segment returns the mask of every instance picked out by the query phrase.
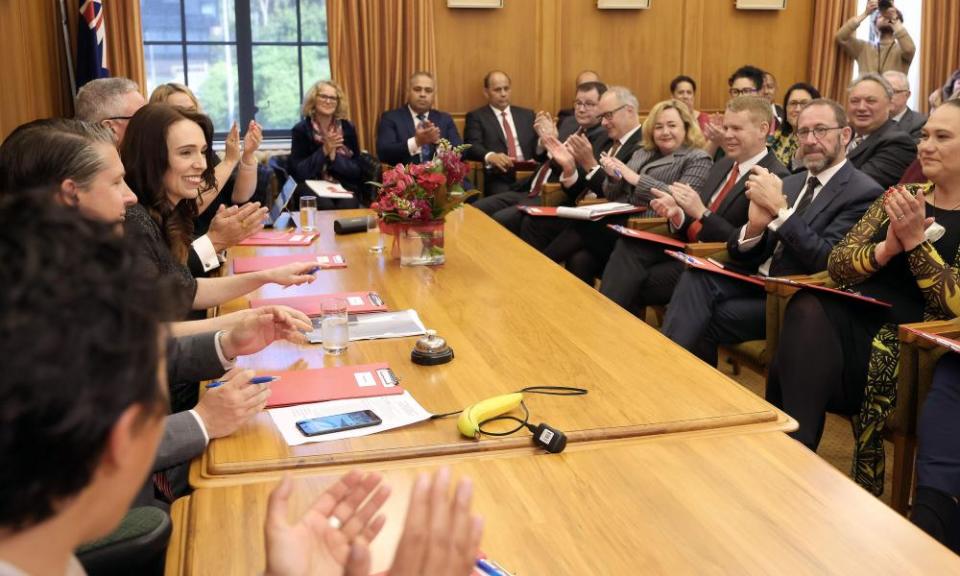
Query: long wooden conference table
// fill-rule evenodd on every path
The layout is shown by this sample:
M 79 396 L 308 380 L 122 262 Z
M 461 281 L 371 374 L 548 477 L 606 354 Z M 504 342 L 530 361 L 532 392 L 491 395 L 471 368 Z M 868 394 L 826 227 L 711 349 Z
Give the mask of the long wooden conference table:
M 316 282 L 296 287 L 266 286 L 250 297 L 269 298 L 351 291 L 377 290 L 391 310 L 415 308 L 426 326 L 436 330 L 454 349 L 455 359 L 448 364 L 422 368 L 409 360 L 415 338 L 352 342 L 343 356 L 326 356 L 320 346 L 275 343 L 261 353 L 242 359 L 240 364 L 268 375 L 271 370 L 387 362 L 416 400 L 432 413 L 450 412 L 486 398 L 530 386 L 558 385 L 588 388 L 586 397 L 527 396 L 532 423 L 545 422 L 567 433 L 569 443 L 707 430 L 790 430 L 796 422 L 716 370 L 708 366 L 547 259 L 474 208 L 468 207 L 448 217 L 446 228 L 446 264 L 438 267 L 402 267 L 390 257 L 390 236 L 385 236 L 386 254 L 370 254 L 368 234 L 333 236 L 333 219 L 368 213 L 364 211 L 325 212 L 318 216 L 321 238 L 308 247 L 245 247 L 231 250 L 232 256 L 338 252 L 346 258 L 348 268 L 319 271 Z M 191 469 L 191 483 L 197 487 L 275 477 L 286 469 L 366 465 L 407 458 L 426 458 L 522 447 L 535 451 L 527 432 L 504 438 L 465 439 L 458 434 L 454 418 L 427 421 L 409 427 L 353 439 L 289 447 L 266 412 L 228 438 L 215 440 Z M 249 298 L 239 299 L 221 308 L 225 312 L 248 307 Z

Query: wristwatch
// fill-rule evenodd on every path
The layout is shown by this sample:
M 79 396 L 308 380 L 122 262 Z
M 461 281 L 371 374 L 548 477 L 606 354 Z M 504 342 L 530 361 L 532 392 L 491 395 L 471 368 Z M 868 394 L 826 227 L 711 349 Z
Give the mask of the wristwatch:
M 703 213 L 699 219 L 701 221 L 705 220 L 708 217 L 714 213 L 708 209 L 704 209 Z

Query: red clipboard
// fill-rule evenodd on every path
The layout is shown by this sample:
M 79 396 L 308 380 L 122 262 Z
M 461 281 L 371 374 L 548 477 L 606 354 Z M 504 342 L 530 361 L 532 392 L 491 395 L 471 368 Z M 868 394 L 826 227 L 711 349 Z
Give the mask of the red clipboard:
M 340 298 L 346 300 L 348 313 L 357 314 L 364 313 L 388 311 L 388 308 L 377 292 L 373 291 L 347 292 L 280 298 L 254 299 L 250 300 L 250 307 L 254 308 L 272 305 L 285 305 L 298 310 L 309 316 L 321 316 L 321 306 L 323 301 L 333 298 Z
M 857 301 L 876 305 L 888 308 L 893 307 L 890 303 L 870 297 L 861 295 L 857 293 L 823 286 L 799 282 L 793 280 L 788 278 L 776 277 L 767 277 L 765 280 L 787 285 L 802 289 L 807 289 L 837 295 Z
M 685 253 L 672 250 L 665 250 L 665 253 L 684 263 L 690 267 L 733 278 L 761 287 L 765 286 L 764 280 L 758 277 L 743 274 L 726 269 L 711 262 Z
M 648 208 L 635 206 L 614 211 L 605 212 L 590 218 L 577 218 L 558 214 L 558 207 L 517 205 L 517 208 L 531 216 L 538 217 L 560 217 L 572 220 L 591 221 L 598 221 L 608 217 L 613 216 L 645 212 L 649 209 Z
M 343 268 L 347 266 L 346 259 L 340 254 L 328 253 L 320 254 L 285 255 L 271 256 L 245 257 L 233 258 L 233 270 L 234 274 L 254 272 L 298 262 L 316 262 L 318 267 L 322 269 Z
M 960 341 L 940 335 L 934 334 L 906 326 L 902 326 L 908 331 L 923 339 L 946 348 L 956 353 L 960 353 Z
M 315 239 L 319 237 L 319 233 L 304 233 L 281 231 L 261 231 L 249 237 L 238 244 L 241 246 L 309 246 Z
M 607 224 L 607 227 L 615 231 L 622 236 L 644 240 L 667 246 L 675 247 L 681 250 L 686 249 L 686 243 L 667 236 L 646 231 L 634 229 L 620 225 Z
M 387 363 L 370 364 L 287 371 L 274 371 L 269 375 L 280 377 L 271 386 L 271 395 L 265 407 L 270 408 L 325 401 L 383 396 L 402 394 L 404 390 L 399 385 L 399 380 L 390 369 Z

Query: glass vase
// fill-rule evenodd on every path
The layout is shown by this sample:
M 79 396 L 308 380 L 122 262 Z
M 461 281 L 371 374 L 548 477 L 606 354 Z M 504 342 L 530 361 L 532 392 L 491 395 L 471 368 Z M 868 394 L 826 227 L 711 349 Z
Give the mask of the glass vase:
M 444 238 L 444 220 L 419 223 L 405 223 L 400 226 L 399 235 L 400 261 L 401 266 L 426 266 L 439 265 L 445 263 Z

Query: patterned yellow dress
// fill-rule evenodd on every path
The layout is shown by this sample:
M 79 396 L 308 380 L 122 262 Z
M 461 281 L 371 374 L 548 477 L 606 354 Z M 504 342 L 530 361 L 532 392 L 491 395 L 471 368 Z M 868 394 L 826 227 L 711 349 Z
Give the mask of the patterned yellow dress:
M 782 133 L 779 127 L 772 136 L 768 137 L 767 143 L 769 148 L 783 165 L 789 169 L 793 166 L 793 159 L 798 147 L 798 141 L 794 132 L 786 135 Z
M 933 216 L 948 232 L 935 242 L 925 241 L 910 252 L 899 254 L 881 268 L 875 257 L 876 245 L 886 237 L 889 220 L 884 209 L 881 195 L 829 255 L 828 268 L 831 278 L 843 288 L 852 288 L 861 293 L 890 302 L 894 307 L 887 313 L 858 314 L 855 318 L 849 318 L 852 308 L 829 310 L 830 314 L 840 314 L 830 320 L 836 325 L 846 323 L 846 329 L 837 332 L 845 346 L 845 378 L 863 380 L 863 365 L 867 365 L 860 412 L 853 417 L 853 429 L 856 442 L 853 466 L 854 479 L 877 496 L 883 492 L 884 454 L 882 434 L 886 419 L 895 405 L 899 354 L 898 323 L 954 318 L 960 314 L 960 271 L 957 266 L 960 261 L 960 210 L 940 210 L 927 202 L 927 216 Z M 933 191 L 931 184 L 913 184 L 904 186 L 913 194 L 922 189 L 929 199 Z M 869 338 L 869 346 L 858 347 L 865 352 L 850 358 L 847 348 L 856 349 L 852 341 L 858 339 L 865 344 L 864 337 Z

